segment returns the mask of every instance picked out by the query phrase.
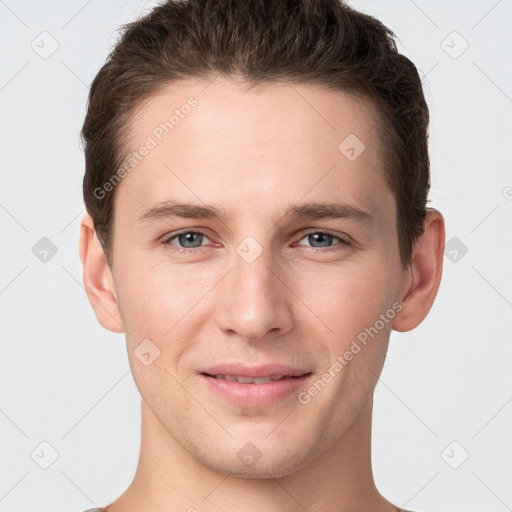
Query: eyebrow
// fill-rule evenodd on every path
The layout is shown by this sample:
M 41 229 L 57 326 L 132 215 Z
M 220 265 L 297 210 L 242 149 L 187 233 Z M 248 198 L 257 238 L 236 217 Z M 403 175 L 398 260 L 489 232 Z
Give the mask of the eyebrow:
M 323 203 L 309 203 L 298 205 L 292 205 L 286 210 L 282 218 L 287 217 L 296 220 L 302 220 L 343 219 L 369 224 L 373 223 L 373 216 L 367 211 L 355 205 L 346 203 L 334 202 L 325 202 Z M 219 220 L 226 223 L 228 218 L 227 213 L 212 206 L 202 206 L 197 204 L 185 203 L 173 200 L 168 200 L 142 212 L 137 221 L 139 223 L 145 223 L 164 219 L 177 218 L 184 218 L 200 220 L 207 219 Z

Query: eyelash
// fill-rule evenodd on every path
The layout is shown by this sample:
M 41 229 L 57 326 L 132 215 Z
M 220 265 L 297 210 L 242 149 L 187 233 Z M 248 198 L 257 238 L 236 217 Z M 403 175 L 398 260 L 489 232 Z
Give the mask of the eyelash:
M 199 252 L 197 250 L 205 246 L 200 246 L 196 248 L 185 248 L 177 246 L 171 243 L 172 240 L 181 235 L 193 233 L 194 234 L 200 234 L 208 238 L 208 234 L 199 230 L 188 230 L 172 233 L 164 238 L 161 243 L 167 246 L 173 246 L 172 250 L 181 253 L 189 253 Z M 311 230 L 312 231 L 305 232 L 299 241 L 311 234 L 322 234 L 327 235 L 339 240 L 340 244 L 338 246 L 325 248 L 317 248 L 311 247 L 312 250 L 316 249 L 321 252 L 329 252 L 338 250 L 342 250 L 351 245 L 350 241 L 329 231 Z

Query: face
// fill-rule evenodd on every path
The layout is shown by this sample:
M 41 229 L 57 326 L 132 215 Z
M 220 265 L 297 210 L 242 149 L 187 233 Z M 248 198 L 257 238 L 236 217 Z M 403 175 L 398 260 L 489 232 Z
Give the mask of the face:
M 405 277 L 399 258 L 394 197 L 384 181 L 377 130 L 371 109 L 350 96 L 315 86 L 272 84 L 248 91 L 220 78 L 212 83 L 186 81 L 173 84 L 141 105 L 131 125 L 130 150 L 145 153 L 117 187 L 114 208 L 113 280 L 127 341 L 129 359 L 135 382 L 159 429 L 206 466 L 218 472 L 258 478 L 291 474 L 334 446 L 370 399 L 385 358 L 392 321 L 404 293 Z M 261 377 L 262 381 L 232 382 L 237 377 Z M 177 108 L 172 128 L 164 124 Z M 250 457 L 260 458 L 257 464 L 250 464 Z

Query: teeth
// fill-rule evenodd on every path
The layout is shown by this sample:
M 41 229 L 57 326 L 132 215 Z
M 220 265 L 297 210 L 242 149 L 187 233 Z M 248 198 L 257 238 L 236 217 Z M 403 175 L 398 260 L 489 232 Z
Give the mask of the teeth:
M 250 383 L 254 383 L 256 379 L 251 378 L 247 377 L 238 377 L 233 379 L 240 383 L 244 383 L 248 384 Z
M 215 375 L 215 378 L 220 379 L 224 379 L 233 382 L 244 383 L 249 384 L 259 384 L 271 382 L 281 380 L 285 376 L 279 375 L 273 375 L 265 377 L 255 378 L 245 377 L 241 376 L 223 375 Z

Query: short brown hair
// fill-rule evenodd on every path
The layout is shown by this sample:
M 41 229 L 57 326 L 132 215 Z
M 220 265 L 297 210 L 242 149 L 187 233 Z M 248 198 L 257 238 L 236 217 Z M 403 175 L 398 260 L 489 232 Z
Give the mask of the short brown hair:
M 379 114 L 378 133 L 382 146 L 384 176 L 396 200 L 399 253 L 404 268 L 410 263 L 414 242 L 422 232 L 430 183 L 428 144 L 429 113 L 417 69 L 409 59 L 398 53 L 393 32 L 374 17 L 357 11 L 338 0 L 167 0 L 136 21 L 122 26 L 119 40 L 91 84 L 86 115 L 81 134 L 85 152 L 84 201 L 104 250 L 108 263 L 112 266 L 113 212 L 114 187 L 106 193 L 101 187 L 111 178 L 124 160 L 127 150 L 126 136 L 131 117 L 141 102 L 176 80 L 183 79 L 209 80 L 215 77 L 240 78 L 248 85 L 273 82 L 306 83 L 326 86 L 333 90 L 346 92 L 370 102 Z

